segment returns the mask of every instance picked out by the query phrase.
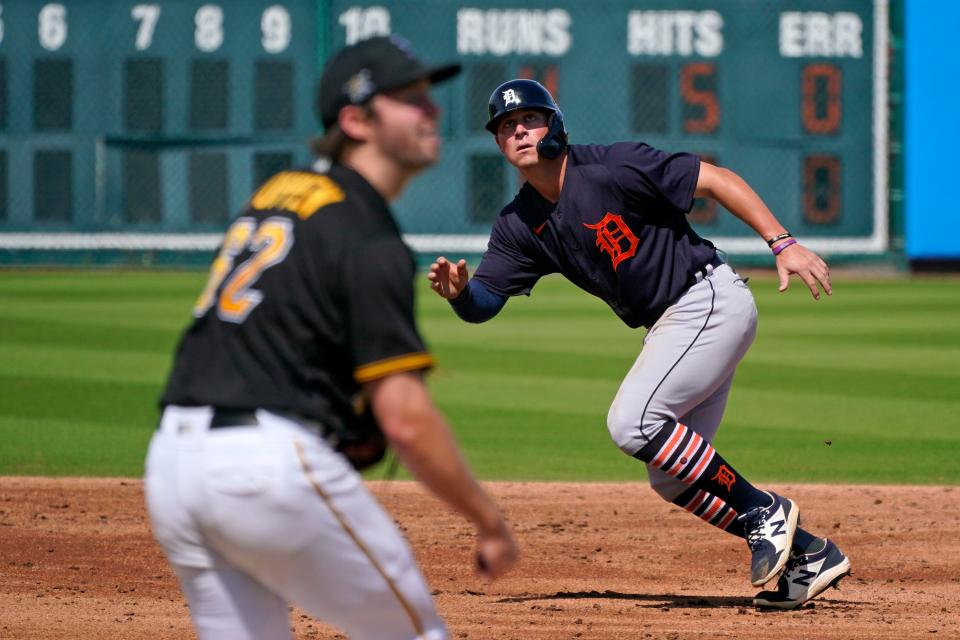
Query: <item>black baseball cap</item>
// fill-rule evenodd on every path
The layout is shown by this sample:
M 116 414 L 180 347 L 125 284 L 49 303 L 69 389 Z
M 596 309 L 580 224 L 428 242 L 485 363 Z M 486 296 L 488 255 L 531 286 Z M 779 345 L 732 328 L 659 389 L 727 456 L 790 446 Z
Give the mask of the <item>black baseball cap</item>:
M 340 110 L 343 106 L 364 104 L 376 94 L 396 89 L 420 80 L 426 79 L 435 84 L 451 78 L 461 72 L 461 64 L 453 63 L 437 66 L 425 66 L 413 53 L 409 43 L 401 37 L 391 35 L 374 37 L 346 47 L 337 52 L 326 64 L 319 84 L 317 99 L 317 110 L 325 130 L 329 129 L 336 121 Z

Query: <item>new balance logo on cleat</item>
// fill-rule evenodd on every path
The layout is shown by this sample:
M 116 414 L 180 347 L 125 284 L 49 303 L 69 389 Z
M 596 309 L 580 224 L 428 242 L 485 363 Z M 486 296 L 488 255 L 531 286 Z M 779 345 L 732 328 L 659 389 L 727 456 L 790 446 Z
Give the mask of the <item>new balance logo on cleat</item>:
M 774 577 L 786 565 L 798 522 L 799 510 L 795 502 L 771 492 L 767 492 L 771 499 L 771 504 L 766 507 L 757 507 L 739 516 L 744 525 L 744 531 L 751 554 L 751 583 L 755 586 L 762 586 Z
M 850 574 L 851 568 L 850 562 L 834 543 L 828 539 L 814 541 L 810 548 L 815 549 L 822 545 L 822 548 L 816 551 L 792 555 L 786 565 L 786 569 L 778 581 L 776 590 L 759 592 L 754 598 L 753 602 L 756 607 L 788 610 L 797 608 L 832 586 L 836 587 L 843 578 Z
M 786 523 L 785 520 L 777 520 L 779 521 L 772 522 L 768 525 L 772 528 L 770 535 L 772 538 L 773 536 L 786 535 L 786 531 L 784 527 Z
M 792 583 L 806 587 L 810 587 L 810 580 L 815 577 L 822 563 L 818 564 L 814 570 L 800 569 L 798 572 L 799 575 L 791 580 Z

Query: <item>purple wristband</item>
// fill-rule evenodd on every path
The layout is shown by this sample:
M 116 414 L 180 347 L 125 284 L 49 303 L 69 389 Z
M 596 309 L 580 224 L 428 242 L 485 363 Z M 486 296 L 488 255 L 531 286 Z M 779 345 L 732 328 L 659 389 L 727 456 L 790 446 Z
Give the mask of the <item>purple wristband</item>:
M 776 256 L 780 254 L 784 249 L 798 242 L 795 238 L 789 238 L 789 239 L 773 248 L 772 251 L 773 255 Z

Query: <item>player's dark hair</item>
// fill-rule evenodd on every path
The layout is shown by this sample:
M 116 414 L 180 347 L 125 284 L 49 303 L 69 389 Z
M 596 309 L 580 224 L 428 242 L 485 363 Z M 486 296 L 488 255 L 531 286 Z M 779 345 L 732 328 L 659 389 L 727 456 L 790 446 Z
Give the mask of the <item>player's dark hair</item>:
M 314 156 L 326 157 L 335 160 L 339 160 L 342 154 L 343 150 L 348 138 L 339 125 L 334 124 L 321 136 L 314 136 L 309 142 L 309 146 L 310 150 Z
M 321 156 L 337 161 L 341 158 L 346 147 L 353 139 L 343 131 L 339 124 L 335 122 L 329 126 L 323 135 L 314 137 L 309 142 L 309 146 L 310 150 L 314 156 Z M 367 117 L 376 118 L 375 112 L 370 104 L 362 105 L 362 107 Z

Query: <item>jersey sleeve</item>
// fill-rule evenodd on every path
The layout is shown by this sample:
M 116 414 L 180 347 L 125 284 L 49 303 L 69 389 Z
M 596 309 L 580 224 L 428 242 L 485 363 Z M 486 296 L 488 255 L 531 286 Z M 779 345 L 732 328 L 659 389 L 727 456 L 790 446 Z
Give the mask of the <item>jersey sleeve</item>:
M 687 153 L 669 153 L 640 142 L 617 143 L 610 147 L 606 163 L 615 181 L 628 195 L 639 201 L 656 200 L 667 203 L 678 212 L 687 213 L 692 208 L 696 186 L 699 175 L 700 160 L 698 156 Z
M 415 265 L 408 249 L 399 238 L 386 236 L 381 239 L 369 240 L 349 249 L 344 272 L 344 289 L 347 300 L 349 319 L 349 342 L 353 356 L 354 379 L 361 384 L 400 372 L 425 369 L 434 366 L 434 359 L 427 350 L 415 324 L 414 313 L 414 287 Z
M 535 250 L 523 251 L 522 242 L 517 236 L 521 232 L 510 228 L 510 214 L 506 211 L 498 217 L 493 226 L 486 251 L 483 255 L 473 277 L 477 281 L 482 283 L 490 292 L 504 296 L 528 295 L 539 278 L 548 273 L 534 256 Z
M 466 289 L 455 299 L 450 300 L 450 305 L 460 318 L 468 322 L 479 323 L 484 322 L 495 316 L 504 307 L 508 297 L 489 291 L 483 283 L 474 279 L 468 282 Z

